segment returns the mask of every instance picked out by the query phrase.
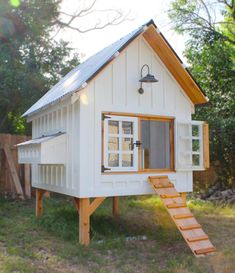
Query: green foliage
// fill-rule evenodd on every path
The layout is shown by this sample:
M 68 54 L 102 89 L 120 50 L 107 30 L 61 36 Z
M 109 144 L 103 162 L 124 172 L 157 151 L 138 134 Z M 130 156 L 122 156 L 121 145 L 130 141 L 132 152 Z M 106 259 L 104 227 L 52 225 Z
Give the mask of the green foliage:
M 0 272 L 8 273 L 13 272 L 27 273 L 40 272 L 51 273 L 66 272 L 119 273 L 142 272 L 154 273 L 158 272 L 165 273 L 186 273 L 223 272 L 230 273 L 235 272 L 235 239 L 234 235 L 235 215 L 234 206 L 217 206 L 209 201 L 189 200 L 188 204 L 218 250 L 215 255 L 199 259 L 195 258 L 170 218 L 159 198 L 155 196 L 144 196 L 140 197 L 121 197 L 121 213 L 119 219 L 113 219 L 112 214 L 112 203 L 107 198 L 91 217 L 91 232 L 92 242 L 88 248 L 78 244 L 78 215 L 72 204 L 72 199 L 67 197 L 57 198 L 44 198 L 44 213 L 40 219 L 35 219 L 35 200 L 29 200 L 21 202 L 0 200 Z M 135 236 L 135 240 L 126 240 L 126 236 Z M 142 235 L 147 236 L 147 240 L 140 240 Z
M 20 0 L 10 0 L 10 4 L 14 7 L 18 7 L 20 4 Z
M 26 0 L 20 1 L 18 6 L 16 5 L 17 1 L 6 1 L 0 4 L 0 21 L 4 23 L 0 25 L 0 126 L 0 132 L 21 133 L 30 133 L 29 128 L 21 125 L 25 123 L 18 117 L 22 114 L 58 81 L 63 76 L 73 67 L 78 64 L 78 57 L 65 41 L 56 41 L 51 38 L 51 34 L 58 18 L 60 1 L 55 0 L 37 1 Z
M 12 127 L 10 132 L 15 133 L 20 135 L 25 133 L 26 126 L 26 122 L 24 118 L 20 115 L 22 114 L 17 114 L 15 115 L 11 112 L 8 113 L 8 117 L 9 123 L 10 123 Z
M 232 59 L 234 55 L 234 48 L 229 45 L 225 42 L 219 39 L 210 44 L 204 44 L 200 47 L 193 41 L 188 43 L 185 53 L 193 74 L 205 91 L 210 100 L 209 104 L 206 106 L 197 107 L 196 110 L 195 119 L 207 120 L 210 126 L 211 156 L 212 163 L 220 164 L 219 173 L 219 181 L 223 184 L 232 186 L 234 177 L 233 170 L 235 162 L 234 163 L 235 119 L 235 71 Z
M 184 54 L 187 59 L 191 72 L 207 95 L 210 101 L 207 105 L 196 107 L 195 119 L 204 120 L 209 121 L 210 131 L 210 140 L 211 162 L 217 166 L 218 174 L 218 182 L 226 186 L 235 186 L 235 172 L 234 168 L 235 164 L 235 153 L 234 149 L 235 143 L 235 57 L 235 47 L 233 42 L 235 38 L 234 28 L 231 28 L 232 24 L 235 25 L 234 6 L 231 9 L 226 5 L 221 8 L 221 12 L 225 19 L 219 23 L 216 22 L 212 23 L 212 13 L 211 6 L 207 2 L 194 0 L 190 1 L 177 0 L 172 2 L 172 9 L 170 12 L 170 17 L 173 22 L 175 29 L 181 33 L 189 35 L 186 47 Z M 202 8 L 202 2 L 204 5 L 204 14 Z
M 234 22 L 235 18 L 235 5 L 234 0 L 229 1 L 229 0 L 222 1 L 216 0 L 211 4 L 211 0 L 176 0 L 171 2 L 171 8 L 169 12 L 169 17 L 171 20 L 176 31 L 182 34 L 189 34 L 191 38 L 197 38 L 199 42 L 201 41 L 212 42 L 216 37 L 235 45 L 235 26 Z M 223 20 L 216 21 L 216 17 L 220 18 L 219 13 L 221 13 Z

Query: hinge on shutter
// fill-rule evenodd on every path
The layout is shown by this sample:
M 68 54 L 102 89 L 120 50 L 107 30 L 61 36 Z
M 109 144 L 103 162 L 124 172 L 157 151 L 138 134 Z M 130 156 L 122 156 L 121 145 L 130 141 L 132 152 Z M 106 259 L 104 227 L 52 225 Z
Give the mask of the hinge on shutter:
M 108 119 L 112 118 L 111 117 L 104 114 L 102 114 L 102 120 Z
M 106 168 L 103 164 L 101 167 L 101 171 L 102 173 L 106 171 L 111 170 L 110 168 Z

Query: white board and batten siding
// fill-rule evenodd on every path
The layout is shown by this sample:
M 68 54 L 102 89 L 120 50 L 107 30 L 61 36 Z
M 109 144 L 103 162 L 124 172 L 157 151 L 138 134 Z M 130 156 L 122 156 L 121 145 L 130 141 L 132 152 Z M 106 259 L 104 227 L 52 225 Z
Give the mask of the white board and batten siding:
M 175 121 L 190 122 L 194 106 L 171 75 L 166 68 L 146 42 L 142 36 L 134 41 L 124 50 L 100 73 L 93 79 L 81 93 L 80 100 L 79 116 L 80 122 L 80 135 L 79 139 L 80 151 L 80 171 L 79 178 L 80 188 L 78 192 L 80 197 L 95 196 L 111 196 L 151 194 L 152 190 L 148 184 L 147 179 L 150 174 L 140 174 L 136 173 L 124 174 L 101 174 L 101 167 L 102 138 L 101 129 L 101 113 L 106 112 L 131 113 L 174 117 Z M 168 174 L 170 179 L 174 182 L 178 191 L 183 192 L 187 192 L 192 191 L 192 170 L 184 170 Z M 158 83 L 150 84 L 143 84 L 144 94 L 140 95 L 137 91 L 139 87 L 140 71 L 143 64 L 149 64 L 151 73 L 160 81 Z
M 78 197 L 115 196 L 153 194 L 151 187 L 147 184 L 148 173 L 144 174 L 101 174 L 102 147 L 101 116 L 102 112 L 114 112 L 142 114 L 174 117 L 176 121 L 190 122 L 194 106 L 141 35 L 136 39 L 125 49 L 92 80 L 88 84 L 80 93 L 79 99 L 74 101 L 69 98 L 49 107 L 31 117 L 33 130 L 32 139 L 60 132 L 65 132 L 67 140 L 67 152 L 64 156 L 65 164 L 32 164 L 32 183 L 34 187 Z M 184 170 L 168 174 L 170 179 L 174 182 L 178 191 L 185 192 L 192 191 L 192 170 Z M 142 96 L 138 92 L 141 66 L 148 63 L 152 74 L 158 79 L 158 83 L 142 85 L 145 91 Z
M 79 188 L 79 182 L 77 178 L 79 175 L 79 147 L 78 143 L 79 135 L 79 105 L 78 101 L 71 105 L 71 99 L 67 99 L 47 109 L 32 117 L 32 137 L 33 139 L 61 132 L 65 133 L 67 141 L 66 142 L 66 152 L 63 156 L 63 161 L 66 164 L 32 164 L 32 185 L 35 187 L 44 189 L 69 195 L 76 196 Z

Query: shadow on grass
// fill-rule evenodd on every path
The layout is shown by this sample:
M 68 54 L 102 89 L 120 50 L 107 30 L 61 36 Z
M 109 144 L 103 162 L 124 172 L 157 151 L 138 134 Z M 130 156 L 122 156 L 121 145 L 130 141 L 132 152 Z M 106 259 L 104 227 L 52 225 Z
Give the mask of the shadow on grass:
M 39 225 L 39 227 L 46 230 L 55 236 L 68 240 L 73 241 L 78 239 L 79 217 L 75 209 L 71 204 L 67 204 L 63 203 L 52 207 L 54 200 L 48 200 L 45 204 L 45 212 L 43 216 L 34 222 Z M 107 204 L 104 206 L 91 216 L 91 237 L 95 240 L 100 240 L 106 237 L 110 239 L 121 236 L 129 236 L 137 234 L 142 231 L 138 227 L 134 225 L 131 227 L 126 226 L 126 220 L 121 217 L 118 219 L 114 219 L 108 209 Z
M 175 240 L 179 240 L 180 236 L 175 228 L 166 212 L 158 199 L 154 201 L 147 198 L 139 199 L 123 198 L 121 213 L 120 217 L 117 219 L 113 218 L 111 214 L 111 201 L 106 199 L 105 203 L 91 216 L 91 237 L 93 242 L 101 240 L 125 240 L 126 237 L 139 236 L 147 236 L 148 239 L 161 241 L 165 242 Z M 77 213 L 71 202 L 69 200 L 51 199 L 44 200 L 44 213 L 42 217 L 35 220 L 35 224 L 55 236 L 65 240 L 74 241 L 78 241 L 78 236 L 79 218 Z
M 39 220 L 34 217 L 34 201 L 18 202 L 0 201 L 0 240 L 7 248 L 7 253 L 12 258 L 11 265 L 18 266 L 13 261 L 17 257 L 23 258 L 26 265 L 30 261 L 43 261 L 56 259 L 74 264 L 86 266 L 90 272 L 160 272 L 169 273 L 202 272 L 224 272 L 225 267 L 220 264 L 224 264 L 229 269 L 225 272 L 233 272 L 235 256 L 235 239 L 234 235 L 235 217 L 235 211 L 233 207 L 219 207 L 207 202 L 193 201 L 188 204 L 208 232 L 219 251 L 220 255 L 215 257 L 198 260 L 193 257 L 158 198 L 157 197 L 120 198 L 121 214 L 119 219 L 114 219 L 111 214 L 111 200 L 107 199 L 97 211 L 91 216 L 91 230 L 92 242 L 89 248 L 78 245 L 78 231 L 79 217 L 69 198 L 44 198 L 44 214 Z M 148 240 L 126 241 L 125 237 L 146 235 Z M 108 265 L 112 263 L 112 269 Z M 215 271 L 212 266 L 217 267 Z M 35 272 L 29 270 L 24 272 Z M 48 270 L 47 272 L 58 272 Z

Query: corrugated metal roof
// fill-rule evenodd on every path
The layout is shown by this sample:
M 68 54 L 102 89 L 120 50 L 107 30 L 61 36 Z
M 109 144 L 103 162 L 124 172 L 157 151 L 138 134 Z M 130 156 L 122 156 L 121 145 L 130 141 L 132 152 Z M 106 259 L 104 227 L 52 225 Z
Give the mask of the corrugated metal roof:
M 145 27 L 151 24 L 155 24 L 152 20 L 137 29 L 127 35 L 109 46 L 105 48 L 89 58 L 85 61 L 73 69 L 65 76 L 54 86 L 41 98 L 22 115 L 24 116 L 28 116 L 39 111 L 64 97 L 72 94 L 77 91 L 101 69 L 105 65 L 114 58 L 117 52 L 119 52 L 127 45 L 136 37 L 143 32 Z
M 41 143 L 55 138 L 62 135 L 63 134 L 65 133 L 57 133 L 55 134 L 46 136 L 42 136 L 42 137 L 30 140 L 20 143 L 16 145 L 17 147 L 21 146 L 32 145 L 36 145 Z

